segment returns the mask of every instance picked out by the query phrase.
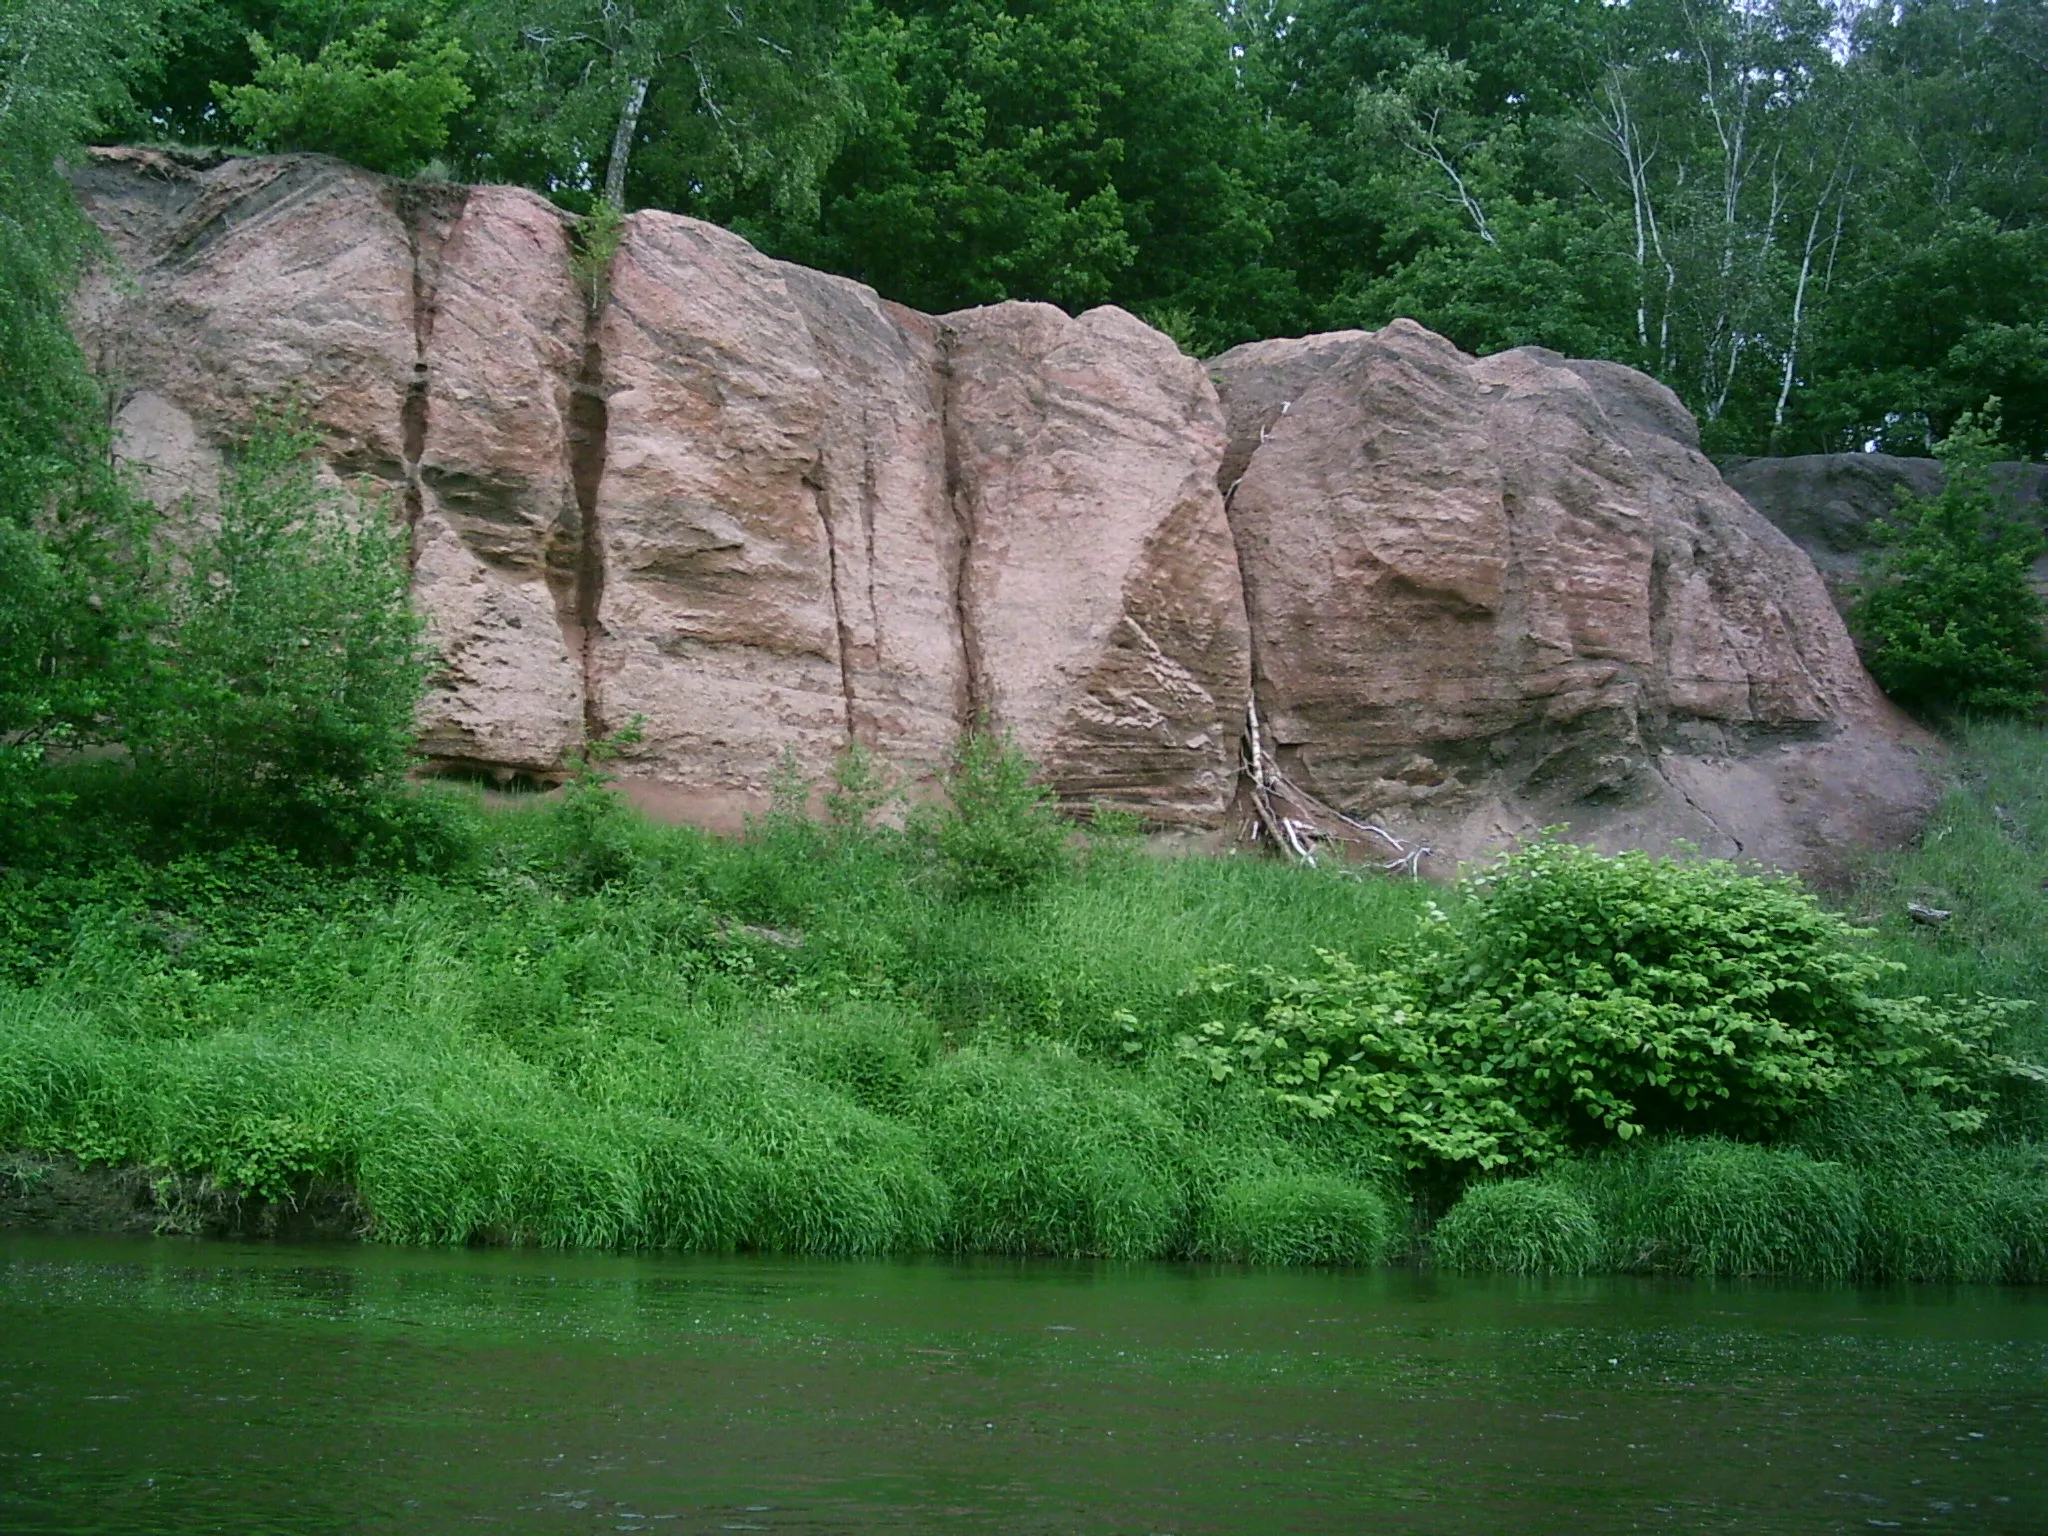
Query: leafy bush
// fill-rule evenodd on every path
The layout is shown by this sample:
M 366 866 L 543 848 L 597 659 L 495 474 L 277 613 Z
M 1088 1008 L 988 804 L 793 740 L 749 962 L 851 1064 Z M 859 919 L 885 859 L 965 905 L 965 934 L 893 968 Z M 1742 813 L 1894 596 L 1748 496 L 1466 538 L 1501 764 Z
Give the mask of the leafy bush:
M 1302 979 L 1216 969 L 1195 984 L 1213 1014 L 1180 1044 L 1219 1081 L 1248 1072 L 1308 1115 L 1364 1114 L 1397 1134 L 1412 1165 L 1445 1164 L 1484 1169 L 1546 1161 L 1564 1152 L 1674 1129 L 1763 1138 L 1784 1128 L 1795 1113 L 1864 1075 L 1893 1081 L 1936 1100 L 1952 1130 L 1980 1127 L 2005 1074 L 2024 1070 L 1989 1047 L 2019 1004 L 1880 997 L 1875 986 L 1898 968 L 1861 947 L 1861 936 L 1790 880 L 1753 874 L 1723 862 L 1664 860 L 1633 852 L 1611 857 L 1550 839 L 1527 846 L 1462 884 L 1459 921 L 1436 920 L 1422 942 L 1378 971 L 1326 952 L 1322 972 Z
M 1444 1268 L 1524 1274 L 1581 1274 L 1598 1266 L 1605 1252 L 1601 1226 L 1589 1203 L 1574 1190 L 1555 1182 L 1521 1179 L 1475 1184 L 1467 1189 L 1430 1235 L 1434 1260 Z
M 1986 423 L 1966 413 L 1936 451 L 1946 465 L 1946 481 L 1936 497 L 1906 499 L 1892 519 L 1873 530 L 1881 545 L 1849 617 L 1869 670 L 1888 695 L 1919 715 L 2024 714 L 2039 709 L 2048 652 L 2042 629 L 2048 614 L 2031 581 L 2031 564 L 2045 546 L 2041 529 L 2002 509 L 1989 487 L 1989 467 L 2000 456 L 1995 417 Z
M 258 67 L 250 84 L 217 91 L 223 111 L 256 148 L 271 150 L 304 150 L 336 155 L 375 171 L 406 175 L 447 145 L 450 119 L 472 103 L 472 94 L 463 78 L 469 55 L 450 34 L 430 26 L 394 37 L 389 20 L 378 18 L 326 44 L 312 60 L 278 49 L 260 35 L 249 36 Z
M 1707 1276 L 1799 1275 L 1816 1278 L 1843 1278 L 1857 1271 L 1862 1217 L 1861 1189 L 1853 1171 L 1840 1164 L 1818 1161 L 1795 1149 L 1759 1147 L 1716 1138 L 1676 1140 L 1609 1155 L 1570 1171 L 1597 1208 L 1610 1238 L 1610 1262 L 1615 1268 Z
M 1329 1173 L 1312 1171 L 1270 1171 L 1233 1178 L 1216 1189 L 1197 1223 L 1195 1250 L 1206 1257 L 1259 1264 L 1322 1265 L 1366 1265 L 1383 1257 L 1397 1229 L 1387 1203 L 1375 1190 Z
M 1191 989 L 1216 1011 L 1251 1018 L 1235 1025 L 1213 1017 L 1179 1039 L 1179 1051 L 1221 1085 L 1242 1072 L 1267 1085 L 1280 1100 L 1316 1120 L 1355 1114 L 1390 1130 L 1408 1168 L 1437 1163 L 1493 1168 L 1547 1151 L 1544 1128 L 1527 1121 L 1514 1105 L 1506 1082 L 1479 1069 L 1430 1009 L 1414 970 L 1366 971 L 1341 954 L 1324 951 L 1322 973 L 1306 978 L 1279 977 L 1266 969 L 1209 968 Z
M 637 717 L 625 727 L 609 734 L 588 736 L 581 749 L 569 756 L 570 773 L 552 813 L 554 879 L 575 893 L 588 894 L 625 879 L 634 871 L 636 822 L 614 784 L 616 777 L 609 766 L 622 751 L 642 740 L 641 719 Z
M 1071 866 L 1068 824 L 1059 816 L 1053 794 L 1036 779 L 1033 765 L 1006 735 L 994 735 L 984 729 L 965 733 L 957 744 L 943 784 L 945 803 L 918 816 L 912 828 L 932 851 L 950 886 L 962 894 L 979 897 L 1028 895 Z
M 428 658 L 410 602 L 403 538 L 384 506 L 321 488 L 310 458 L 312 436 L 286 418 L 269 422 L 244 443 L 221 489 L 218 530 L 197 540 L 168 599 L 156 679 L 136 709 L 127 737 L 146 782 L 184 817 L 205 826 L 268 829 L 287 841 L 308 827 L 342 827 L 371 800 L 398 787 L 412 759 L 414 714 L 426 682 Z

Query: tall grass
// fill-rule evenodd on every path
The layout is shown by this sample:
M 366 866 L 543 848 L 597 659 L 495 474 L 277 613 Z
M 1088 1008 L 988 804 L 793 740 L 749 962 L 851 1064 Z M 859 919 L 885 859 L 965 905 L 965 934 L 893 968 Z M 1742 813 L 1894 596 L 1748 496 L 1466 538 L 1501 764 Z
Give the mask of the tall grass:
M 1431 1252 L 1435 1263 L 1450 1269 L 1503 1272 L 1529 1275 L 1582 1274 L 1601 1265 L 1606 1253 L 1605 1234 L 1590 1202 L 1575 1190 L 1555 1181 L 1519 1179 L 1482 1183 L 1469 1188 L 1431 1232 Z
M 1173 1251 L 1188 1223 L 1190 1194 L 1183 1126 L 1170 1108 L 1144 1092 L 1142 1083 L 1054 1048 L 974 1045 L 941 1062 L 926 1087 L 919 1114 L 936 1163 L 953 1195 L 946 1245 L 958 1251 L 1148 1258 Z
M 1116 837 L 1096 837 L 1021 888 L 980 889 L 947 876 L 912 834 L 819 828 L 780 816 L 741 840 L 652 825 L 601 803 L 492 812 L 441 799 L 435 872 L 317 869 L 262 847 L 144 858 L 86 827 L 63 866 L 0 872 L 0 1146 L 205 1175 L 258 1198 L 293 1199 L 314 1180 L 347 1184 L 383 1240 L 817 1252 L 983 1251 L 1296 1263 L 1372 1263 L 1408 1228 L 1411 1169 L 1364 1117 L 1303 1118 L 1251 1084 L 1217 1082 L 1177 1057 L 1172 1037 L 1198 1023 L 1188 981 L 1219 962 L 1307 976 L 1326 947 L 1371 964 L 1447 892 L 1246 858 L 1151 859 Z M 1629 1268 L 1681 1273 L 2048 1280 L 2048 1133 L 2036 1095 L 2016 1093 L 1981 1136 L 1961 1138 L 1902 1096 L 1848 1095 L 1805 1117 L 1784 1146 L 1671 1140 L 1468 1190 L 1432 1235 L 1437 1263 L 1531 1273 Z M 2038 736 L 1997 729 L 1964 738 L 1965 782 L 1916 850 L 1873 872 L 1855 895 L 1913 990 L 2048 996 L 2048 757 Z M 1939 931 L 1905 922 L 1906 898 L 1956 910 Z M 2020 1021 L 2013 1045 L 2040 1051 L 2039 1015 Z
M 1607 1237 L 1606 1268 L 1705 1276 L 1845 1278 L 1857 1271 L 1862 1194 L 1853 1172 L 1839 1164 L 1815 1159 L 1796 1149 L 1756 1146 L 1714 1138 L 1680 1139 L 1568 1167 L 1558 1176 L 1587 1199 Z
M 2048 735 L 2037 725 L 1986 722 L 1958 728 L 1954 743 L 1956 784 L 1910 850 L 1873 859 L 1870 870 L 1850 896 L 1851 912 L 1875 924 L 1886 953 L 1906 966 L 1901 988 L 1916 993 L 1984 994 L 2041 1001 L 2009 1042 L 2016 1052 L 2048 1061 Z M 2012 1106 L 2026 1121 L 2009 1125 L 2034 1137 L 2048 1137 L 2048 1096 L 2027 1095 Z M 1954 914 L 1934 927 L 1913 922 L 1905 909 L 1909 901 Z
M 347 1183 L 386 1240 L 864 1253 L 945 1249 L 1138 1257 L 1203 1251 L 1268 1261 L 1368 1260 L 1383 1247 L 1384 1200 L 1322 1154 L 1285 1152 L 1270 1116 L 1220 1117 L 1174 1069 L 1128 1070 L 1120 1008 L 1166 1017 L 1198 959 L 1219 950 L 1251 957 L 1398 932 L 1415 904 L 1410 892 L 1232 860 L 1157 862 L 1111 846 L 1024 902 L 968 899 L 925 882 L 910 849 L 886 838 L 840 839 L 784 823 L 737 842 L 615 818 L 601 828 L 612 876 L 594 883 L 555 814 L 513 811 L 485 822 L 486 842 L 458 877 L 390 881 L 320 876 L 273 856 L 126 865 L 53 903 L 50 888 L 0 890 L 0 912 L 64 922 L 15 946 L 33 983 L 0 990 L 0 1144 L 211 1175 L 253 1195 L 286 1199 L 313 1178 Z M 1208 1214 L 1216 1159 L 1249 1170 Z

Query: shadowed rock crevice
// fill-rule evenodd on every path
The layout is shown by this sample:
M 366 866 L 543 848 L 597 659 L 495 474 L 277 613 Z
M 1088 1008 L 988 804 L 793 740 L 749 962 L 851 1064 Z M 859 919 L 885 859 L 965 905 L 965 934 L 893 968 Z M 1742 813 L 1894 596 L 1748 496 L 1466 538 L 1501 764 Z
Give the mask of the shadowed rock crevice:
M 430 187 L 401 183 L 396 189 L 396 210 L 406 233 L 411 266 L 411 309 L 415 360 L 401 409 L 401 448 L 404 480 L 403 507 L 408 536 L 408 560 L 416 570 L 418 559 L 418 532 L 424 504 L 420 469 L 430 428 L 430 351 L 441 260 L 451 226 L 459 219 L 470 195 L 467 187 Z
M 959 340 L 957 330 L 941 322 L 937 328 L 938 366 L 941 406 L 940 434 L 943 459 L 945 496 L 955 524 L 956 536 L 950 581 L 954 627 L 963 662 L 957 724 L 962 731 L 982 728 L 989 720 L 990 701 L 984 679 L 981 641 L 973 610 L 970 576 L 975 550 L 975 502 L 973 490 L 965 483 L 960 428 L 956 413 L 955 352 Z
M 592 303 L 579 363 L 569 398 L 566 442 L 575 514 L 569 547 L 573 552 L 572 602 L 563 623 L 564 640 L 576 662 L 581 683 L 584 734 L 592 740 L 607 734 L 594 668 L 597 637 L 601 628 L 605 569 L 599 525 L 599 506 L 608 450 L 608 414 L 598 305 Z
M 855 642 L 848 618 L 848 606 L 829 492 L 823 481 L 806 479 L 804 483 L 813 497 L 820 539 L 826 551 L 828 563 L 828 590 L 831 600 L 835 646 L 844 710 L 846 743 L 858 740 L 857 691 L 851 660 Z

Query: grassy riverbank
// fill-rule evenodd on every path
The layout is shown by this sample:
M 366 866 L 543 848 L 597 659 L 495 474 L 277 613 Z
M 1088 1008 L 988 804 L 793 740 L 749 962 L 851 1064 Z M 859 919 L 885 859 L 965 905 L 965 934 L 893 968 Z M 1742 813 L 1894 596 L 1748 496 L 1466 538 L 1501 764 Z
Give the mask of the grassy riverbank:
M 271 1201 L 345 1185 L 381 1240 L 870 1252 L 939 1250 L 1348 1263 L 1421 1252 L 1470 1267 L 2033 1280 L 2048 1278 L 2048 1092 L 2007 1072 L 1971 1096 L 1879 1067 L 1836 1073 L 1788 1113 L 1725 1123 L 1719 1106 L 1661 1112 L 1640 1092 L 1606 1123 L 1486 1090 L 1417 1090 L 1438 1057 L 1404 1057 L 1317 1103 L 1272 1041 L 1342 992 L 1348 1029 L 1379 1003 L 1339 985 L 1318 952 L 1411 965 L 1417 942 L 1472 922 L 1473 895 L 1243 858 L 1153 859 L 1112 829 L 1053 850 L 1015 803 L 977 824 L 877 831 L 777 817 L 741 841 L 641 823 L 588 784 L 561 803 L 489 813 L 456 794 L 423 819 L 412 870 L 318 868 L 261 845 L 141 857 L 137 835 L 81 809 L 79 836 L 0 879 L 0 1146 L 118 1167 L 157 1167 Z M 1965 742 L 1962 783 L 1917 850 L 1877 868 L 1847 910 L 1876 920 L 1875 952 L 1904 966 L 1869 983 L 1874 997 L 1953 993 L 2048 998 L 2048 754 L 2038 733 L 2001 729 Z M 1988 1051 L 2048 1058 L 2039 1006 L 1997 1013 Z M 1905 920 L 1908 898 L 1955 911 L 1938 931 Z M 1265 1030 L 1260 1056 L 1224 1028 Z

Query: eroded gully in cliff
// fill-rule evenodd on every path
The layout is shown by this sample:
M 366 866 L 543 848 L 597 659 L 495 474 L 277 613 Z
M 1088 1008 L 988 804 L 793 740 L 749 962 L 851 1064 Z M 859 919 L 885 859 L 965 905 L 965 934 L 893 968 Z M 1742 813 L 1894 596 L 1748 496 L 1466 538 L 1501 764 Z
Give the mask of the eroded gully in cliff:
M 601 616 L 604 566 L 598 521 L 599 494 L 608 452 L 608 407 L 606 401 L 601 323 L 608 296 L 598 293 L 585 302 L 585 331 L 577 372 L 570 389 L 566 441 L 572 490 L 576 505 L 573 580 L 573 625 L 565 625 L 565 636 L 579 669 L 585 735 L 593 741 L 607 732 L 596 689 L 595 651 Z
M 955 559 L 951 575 L 955 631 L 961 657 L 962 685 L 957 718 L 963 731 L 981 727 L 991 707 L 983 671 L 981 643 L 970 594 L 970 579 L 975 538 L 976 509 L 972 492 L 966 487 L 955 402 L 955 382 L 957 331 L 941 322 L 937 328 L 938 376 L 945 496 L 955 522 Z
M 466 209 L 471 190 L 466 186 L 399 185 L 395 210 L 407 239 L 411 269 L 411 301 L 414 361 L 401 406 L 401 439 L 403 498 L 409 568 L 416 568 L 419 554 L 419 525 L 425 508 L 421 469 L 431 417 L 429 354 L 433 330 L 441 259 L 449 234 Z

